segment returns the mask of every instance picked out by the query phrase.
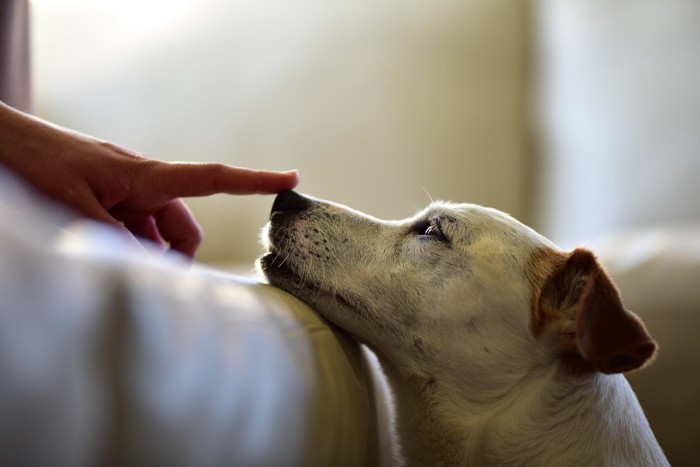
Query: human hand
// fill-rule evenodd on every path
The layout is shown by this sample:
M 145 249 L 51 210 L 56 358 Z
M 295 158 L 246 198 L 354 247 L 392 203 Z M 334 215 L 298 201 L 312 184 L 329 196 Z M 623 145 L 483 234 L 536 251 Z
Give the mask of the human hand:
M 148 239 L 164 247 L 169 244 L 170 248 L 192 257 L 202 240 L 202 230 L 180 197 L 205 196 L 218 193 L 237 194 L 270 194 L 294 188 L 299 180 L 297 172 L 272 172 L 233 167 L 216 163 L 198 163 L 166 162 L 149 159 L 119 146 L 65 129 L 14 110 L 0 102 L 0 161 L 18 173 L 47 195 L 72 207 L 87 217 L 107 223 L 124 232 Z

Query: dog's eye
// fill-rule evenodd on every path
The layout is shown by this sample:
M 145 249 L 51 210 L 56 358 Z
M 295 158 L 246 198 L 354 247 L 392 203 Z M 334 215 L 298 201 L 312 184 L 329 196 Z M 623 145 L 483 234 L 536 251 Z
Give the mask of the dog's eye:
M 442 232 L 440 231 L 439 227 L 434 225 L 431 225 L 426 228 L 424 235 L 437 237 L 441 237 L 442 236 Z
M 431 220 L 419 223 L 415 226 L 414 231 L 421 237 L 433 239 L 448 243 L 449 240 L 443 231 L 439 219 L 431 219 Z

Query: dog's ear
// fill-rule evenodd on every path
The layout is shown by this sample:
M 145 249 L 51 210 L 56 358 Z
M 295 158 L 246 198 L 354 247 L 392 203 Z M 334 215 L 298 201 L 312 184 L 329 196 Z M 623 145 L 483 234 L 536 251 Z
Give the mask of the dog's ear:
M 624 308 L 619 292 L 608 275 L 591 252 L 582 248 L 577 248 L 565 259 L 546 281 L 538 297 L 535 326 L 550 325 L 554 325 L 565 351 L 576 354 L 595 370 L 608 374 L 625 372 L 641 367 L 654 356 L 657 346 L 638 317 L 630 311 Z

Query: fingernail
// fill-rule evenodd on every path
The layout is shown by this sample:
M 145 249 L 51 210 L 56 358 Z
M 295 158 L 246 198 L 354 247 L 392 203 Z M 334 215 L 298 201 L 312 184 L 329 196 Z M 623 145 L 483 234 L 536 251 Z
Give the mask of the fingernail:
M 283 173 L 288 174 L 294 174 L 297 181 L 297 183 L 300 179 L 300 174 L 298 169 L 293 169 L 295 170 L 290 170 Z

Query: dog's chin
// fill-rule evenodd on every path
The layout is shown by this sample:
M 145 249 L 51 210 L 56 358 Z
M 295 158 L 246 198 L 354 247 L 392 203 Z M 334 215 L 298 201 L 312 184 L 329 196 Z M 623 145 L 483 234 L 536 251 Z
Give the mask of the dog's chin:
M 274 251 L 270 251 L 258 259 L 259 268 L 268 280 L 270 284 L 282 289 L 288 292 L 293 293 L 289 288 L 298 288 L 293 286 L 301 283 L 301 277 L 281 258 L 285 257 Z
M 339 307 L 354 309 L 353 303 L 339 293 L 333 293 L 325 289 L 322 285 L 310 278 L 297 272 L 289 258 L 282 260 L 284 256 L 274 251 L 270 251 L 259 258 L 258 262 L 261 270 L 271 285 L 279 288 L 295 296 L 325 316 L 336 314 L 331 311 Z
M 367 305 L 364 300 L 347 291 L 332 290 L 305 274 L 297 272 L 296 266 L 290 258 L 272 249 L 258 259 L 259 269 L 268 280 L 269 284 L 287 292 L 304 302 L 333 325 L 343 330 L 357 341 L 375 348 L 367 335 L 367 328 L 371 329 L 373 325 L 380 326 L 377 316 Z

